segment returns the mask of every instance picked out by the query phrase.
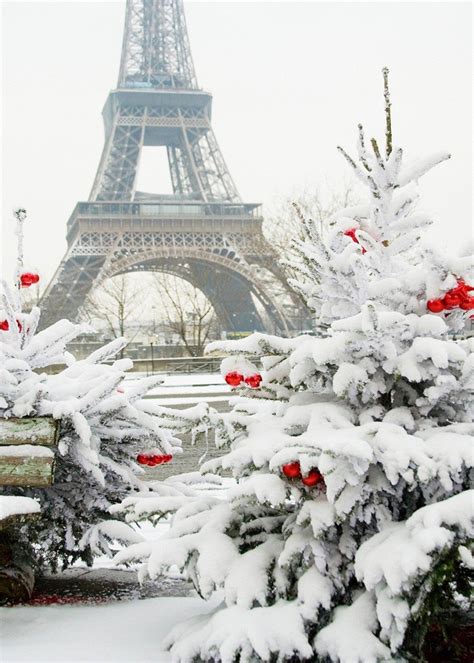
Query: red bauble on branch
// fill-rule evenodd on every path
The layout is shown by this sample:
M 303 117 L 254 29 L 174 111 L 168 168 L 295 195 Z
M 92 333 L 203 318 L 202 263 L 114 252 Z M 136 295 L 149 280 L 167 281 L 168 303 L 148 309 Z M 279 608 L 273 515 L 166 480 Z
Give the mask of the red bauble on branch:
M 446 309 L 451 309 L 456 308 L 460 306 L 462 300 L 460 295 L 456 293 L 450 291 L 447 292 L 442 301 Z
M 430 300 L 427 302 L 427 306 L 428 310 L 434 313 L 438 313 L 444 311 L 445 307 L 441 299 L 433 299 L 435 300 Z
M 307 476 L 302 478 L 302 483 L 309 487 L 313 487 L 323 482 L 323 477 L 320 473 L 316 467 L 310 470 Z
M 9 324 L 8 320 L 4 320 L 0 321 L 0 330 L 3 331 L 8 331 L 9 329 Z M 19 320 L 16 320 L 19 332 L 20 331 L 21 333 L 22 329 L 22 325 Z
M 228 373 L 227 373 L 224 378 L 226 383 L 233 387 L 236 387 L 240 385 L 244 380 L 244 376 L 238 372 L 237 371 L 233 371 Z
M 474 308 L 474 297 L 468 294 L 474 290 L 474 287 L 468 284 L 460 277 L 457 281 L 457 285 L 446 292 L 443 298 L 434 299 L 427 302 L 427 309 L 434 313 L 439 313 L 445 310 L 449 311 L 458 308 L 466 311 Z
M 139 464 L 148 466 L 153 467 L 160 464 L 167 463 L 171 461 L 173 457 L 171 454 L 165 454 L 161 455 L 155 454 L 138 454 L 136 459 Z
M 356 235 L 356 231 L 359 229 L 354 227 L 347 230 L 342 233 L 346 236 L 350 237 L 355 243 L 360 244 L 360 243 Z M 363 247 L 361 247 L 362 254 L 366 254 L 366 249 Z
M 40 278 L 38 274 L 30 272 L 25 272 L 20 275 L 20 283 L 21 287 L 29 287 L 34 284 L 39 282 Z
M 260 374 L 256 373 L 251 375 L 244 378 L 245 383 L 250 387 L 254 389 L 259 388 L 262 380 L 262 376 Z
M 282 471 L 284 475 L 288 478 L 293 479 L 301 477 L 301 470 L 300 463 L 297 461 L 282 465 Z
M 150 454 L 138 454 L 136 458 L 137 462 L 142 465 L 150 466 L 154 466 L 156 464 L 154 460 L 154 456 Z

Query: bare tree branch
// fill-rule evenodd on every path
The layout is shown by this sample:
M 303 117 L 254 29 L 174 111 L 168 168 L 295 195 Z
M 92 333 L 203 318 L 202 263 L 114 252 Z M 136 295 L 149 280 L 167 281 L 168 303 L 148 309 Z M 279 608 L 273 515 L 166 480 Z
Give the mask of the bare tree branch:
M 143 289 L 133 284 L 127 275 L 120 275 L 110 279 L 92 293 L 87 299 L 81 310 L 81 316 L 90 323 L 98 322 L 115 338 L 126 336 L 131 342 L 139 332 L 138 328 L 132 329 L 130 322 L 138 313 L 143 304 L 144 295 Z
M 177 277 L 156 272 L 153 276 L 155 290 L 160 300 L 160 313 L 167 328 L 179 337 L 190 356 L 202 356 L 207 342 L 219 334 L 219 327 L 213 306 L 199 289 Z
M 310 191 L 304 189 L 292 195 L 284 197 L 277 201 L 265 220 L 263 230 L 283 261 L 297 259 L 297 253 L 292 246 L 293 240 L 303 240 L 305 236 L 303 228 L 303 218 L 312 219 L 321 235 L 328 229 L 331 217 L 340 209 L 358 203 L 356 192 L 351 184 L 344 184 L 340 190 L 331 192 L 326 196 L 318 189 Z M 294 269 L 283 263 L 282 268 L 287 279 L 295 278 Z

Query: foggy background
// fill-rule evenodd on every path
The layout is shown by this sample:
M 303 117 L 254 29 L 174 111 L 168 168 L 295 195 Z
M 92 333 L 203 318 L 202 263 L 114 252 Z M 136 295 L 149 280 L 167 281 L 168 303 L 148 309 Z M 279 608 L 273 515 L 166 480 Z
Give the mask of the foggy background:
M 231 173 L 244 202 L 264 202 L 264 210 L 276 199 L 308 187 L 325 185 L 329 191 L 352 179 L 348 167 L 336 150 L 338 143 L 354 154 L 358 122 L 363 122 L 369 136 L 383 137 L 382 65 L 390 66 L 393 109 L 394 143 L 403 146 L 408 159 L 443 150 L 452 152 L 452 160 L 437 167 L 421 181 L 422 208 L 431 213 L 436 223 L 429 234 L 435 242 L 451 249 L 466 245 L 470 232 L 472 188 L 471 181 L 471 4 L 466 2 L 353 2 L 184 2 L 188 29 L 199 85 L 213 93 L 213 127 Z M 2 144 L 3 274 L 10 275 L 14 262 L 12 207 L 21 205 L 29 211 L 25 248 L 27 266 L 39 268 L 45 287 L 65 252 L 66 222 L 77 201 L 88 199 L 103 145 L 102 108 L 110 89 L 116 86 L 120 59 L 125 2 L 61 2 L 2 2 Z M 164 149 L 155 159 L 145 151 L 137 189 L 161 193 L 171 191 Z

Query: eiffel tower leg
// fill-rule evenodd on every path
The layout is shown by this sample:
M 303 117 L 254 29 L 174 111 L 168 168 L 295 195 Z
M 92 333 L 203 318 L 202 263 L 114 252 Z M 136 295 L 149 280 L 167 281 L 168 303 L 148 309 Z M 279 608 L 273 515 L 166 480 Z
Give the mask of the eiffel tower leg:
M 40 328 L 43 329 L 57 321 L 64 318 L 76 320 L 79 309 L 83 305 L 97 278 L 105 262 L 105 255 L 74 255 L 72 251 L 68 250 L 42 298 Z
M 227 272 L 216 272 L 203 265 L 194 264 L 191 269 L 193 283 L 205 294 L 213 306 L 225 329 L 229 331 L 260 331 L 264 328 L 251 295 L 251 285 L 238 274 Z
M 113 127 L 106 139 L 97 174 L 91 191 L 90 200 L 131 200 L 134 193 L 139 158 L 143 144 L 146 119 L 146 112 L 142 111 L 142 116 L 135 119 L 139 126 L 120 125 L 120 115 L 114 119 Z

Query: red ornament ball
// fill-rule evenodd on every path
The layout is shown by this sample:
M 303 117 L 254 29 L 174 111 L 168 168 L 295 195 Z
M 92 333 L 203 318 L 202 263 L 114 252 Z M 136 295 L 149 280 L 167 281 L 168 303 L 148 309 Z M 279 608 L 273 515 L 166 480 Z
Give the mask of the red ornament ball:
M 445 308 L 449 309 L 458 308 L 462 301 L 460 295 L 455 293 L 449 292 L 447 292 L 443 299 L 443 301 Z
M 282 471 L 284 475 L 288 478 L 293 479 L 301 477 L 301 470 L 300 463 L 297 461 L 282 465 Z
M 309 487 L 313 487 L 317 485 L 323 481 L 323 478 L 319 471 L 314 467 L 308 474 L 307 476 L 302 478 L 302 483 Z
M 233 387 L 235 387 L 239 386 L 244 379 L 243 375 L 236 371 L 232 371 L 232 372 L 227 373 L 224 378 L 226 383 Z
M 9 329 L 9 324 L 8 320 L 4 320 L 0 321 L 0 330 L 4 331 L 8 331 Z M 18 329 L 21 333 L 22 329 L 22 325 L 20 321 L 18 320 L 16 320 L 18 328 Z
M 350 237 L 355 243 L 360 244 L 360 243 L 356 235 L 356 231 L 359 229 L 354 227 L 347 230 L 342 233 L 346 236 Z M 366 254 L 366 249 L 363 247 L 361 247 L 362 254 Z
M 466 297 L 460 304 L 460 308 L 463 310 L 469 310 L 474 309 L 474 297 Z
M 260 387 L 261 381 L 262 381 L 262 377 L 260 374 L 256 373 L 249 376 L 245 377 L 244 382 L 250 387 L 255 389 Z
M 167 463 L 171 461 L 173 457 L 171 454 L 157 455 L 159 454 L 138 454 L 136 459 L 139 464 L 148 466 L 153 467 L 160 464 Z
M 434 313 L 438 313 L 443 311 L 445 307 L 442 300 L 440 299 L 435 299 L 433 300 L 429 300 L 427 303 L 427 309 L 432 312 Z
M 40 278 L 38 274 L 29 272 L 25 272 L 20 275 L 20 281 L 21 287 L 29 287 L 34 284 L 38 282 L 39 282 Z
M 356 235 L 357 228 L 352 228 L 348 229 L 342 233 L 346 236 L 350 237 L 355 243 L 359 243 L 359 242 Z

